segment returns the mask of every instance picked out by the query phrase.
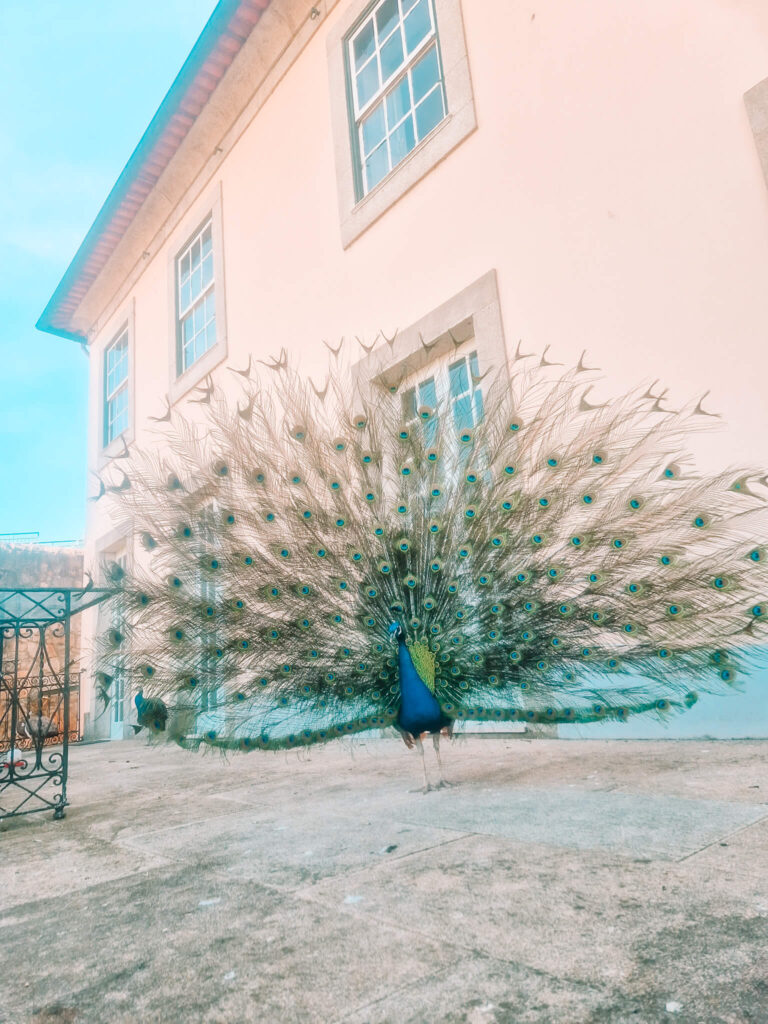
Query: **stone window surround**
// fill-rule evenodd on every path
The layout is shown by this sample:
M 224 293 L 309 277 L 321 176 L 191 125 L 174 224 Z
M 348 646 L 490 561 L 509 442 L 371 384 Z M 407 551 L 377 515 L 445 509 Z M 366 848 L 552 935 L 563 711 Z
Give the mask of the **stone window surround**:
M 744 101 L 758 156 L 767 185 L 768 185 L 768 78 L 765 78 L 754 86 L 744 94 Z
M 116 328 L 105 334 L 103 342 L 97 346 L 92 356 L 97 362 L 98 400 L 98 412 L 97 466 L 100 470 L 117 455 L 123 452 L 124 447 L 132 443 L 135 436 L 135 300 L 132 299 L 123 315 L 115 318 Z M 123 433 L 105 445 L 106 389 L 106 350 L 124 334 L 128 336 L 128 427 Z
M 200 384 L 227 355 L 226 287 L 222 219 L 222 188 L 220 180 L 200 198 L 174 231 L 175 242 L 168 250 L 168 274 L 169 345 L 168 358 L 169 384 L 168 398 L 171 404 L 175 404 L 194 387 Z M 209 218 L 211 222 L 212 231 L 214 270 L 214 285 L 216 316 L 216 340 L 213 346 L 180 375 L 177 363 L 180 327 L 178 315 L 177 262 L 179 256 Z
M 490 371 L 489 380 L 506 371 L 508 362 L 498 290 L 496 269 L 488 272 L 422 318 L 398 333 L 392 345 L 382 345 L 352 367 L 353 383 L 363 394 L 372 382 L 388 388 L 397 387 L 402 380 L 455 349 L 460 355 L 470 351 L 470 345 L 464 350 L 464 343 L 474 339 L 472 350 L 477 350 L 482 372 Z
M 353 137 L 354 123 L 350 124 L 350 109 L 345 39 L 373 5 L 372 0 L 354 0 L 342 14 L 330 31 L 327 40 L 331 112 L 342 245 L 346 248 L 475 129 L 477 124 L 461 10 L 461 0 L 433 0 L 443 72 L 448 115 L 378 184 L 358 202 L 355 190 L 355 170 L 356 148 Z

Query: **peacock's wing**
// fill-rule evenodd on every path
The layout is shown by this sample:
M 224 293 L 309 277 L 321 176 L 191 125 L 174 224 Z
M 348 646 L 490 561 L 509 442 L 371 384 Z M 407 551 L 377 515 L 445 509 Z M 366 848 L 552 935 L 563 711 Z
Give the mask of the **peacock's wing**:
M 696 413 L 665 413 L 653 395 L 634 392 L 598 408 L 586 401 L 581 366 L 555 380 L 540 372 L 502 375 L 486 390 L 482 419 L 470 430 L 448 409 L 421 407 L 407 423 L 396 387 L 354 387 L 339 374 L 321 394 L 302 377 L 282 369 L 270 389 L 247 388 L 245 398 L 231 405 L 217 395 L 198 424 L 175 413 L 160 456 L 136 457 L 116 498 L 142 543 L 133 571 L 118 570 L 124 624 L 110 629 L 101 642 L 102 684 L 107 694 L 114 671 L 127 671 L 149 696 L 163 700 L 170 713 L 167 734 L 188 745 L 207 744 L 246 749 L 300 745 L 393 723 L 399 707 L 397 653 L 387 637 L 392 620 L 401 621 L 449 717 L 575 721 L 686 707 L 703 691 L 730 686 L 756 649 L 764 619 L 765 559 L 755 539 L 765 502 L 749 474 L 696 477 L 682 453 L 686 431 L 697 424 Z

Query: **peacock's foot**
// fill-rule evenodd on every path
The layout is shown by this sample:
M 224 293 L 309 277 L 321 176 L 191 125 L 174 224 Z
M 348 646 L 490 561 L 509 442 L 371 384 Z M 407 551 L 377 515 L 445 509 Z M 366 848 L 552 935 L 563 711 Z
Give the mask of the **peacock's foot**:
M 436 790 L 446 788 L 453 788 L 457 787 L 460 783 L 451 782 L 442 778 L 433 788 Z
M 429 792 L 433 791 L 440 787 L 436 786 L 438 785 L 426 784 L 425 786 L 415 789 L 409 790 L 410 793 L 418 793 L 425 794 Z

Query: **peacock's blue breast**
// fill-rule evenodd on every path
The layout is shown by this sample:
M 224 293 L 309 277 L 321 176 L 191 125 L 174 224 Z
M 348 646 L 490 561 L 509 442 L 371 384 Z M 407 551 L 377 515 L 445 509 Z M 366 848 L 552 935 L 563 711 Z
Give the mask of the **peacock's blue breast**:
M 449 722 L 436 699 L 417 673 L 409 652 L 404 642 L 400 640 L 398 655 L 401 697 L 401 705 L 397 720 L 400 727 L 414 736 L 418 736 L 425 732 L 437 732 Z

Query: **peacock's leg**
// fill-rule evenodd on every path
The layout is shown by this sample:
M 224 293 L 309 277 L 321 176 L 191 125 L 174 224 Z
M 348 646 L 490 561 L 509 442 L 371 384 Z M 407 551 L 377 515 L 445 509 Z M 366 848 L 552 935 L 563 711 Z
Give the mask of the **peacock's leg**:
M 413 735 L 400 727 L 399 724 L 395 723 L 395 727 L 399 732 L 404 743 L 408 749 L 413 749 L 415 745 L 415 740 Z
M 439 781 L 434 788 L 436 789 L 450 787 L 454 786 L 456 784 L 447 781 L 444 777 L 440 749 L 440 733 L 436 733 L 432 736 L 439 772 Z
M 430 791 L 434 788 L 429 782 L 426 765 L 425 754 L 421 737 L 414 737 L 415 744 L 421 755 L 424 775 L 424 786 L 421 790 L 413 791 L 418 792 L 426 793 Z

